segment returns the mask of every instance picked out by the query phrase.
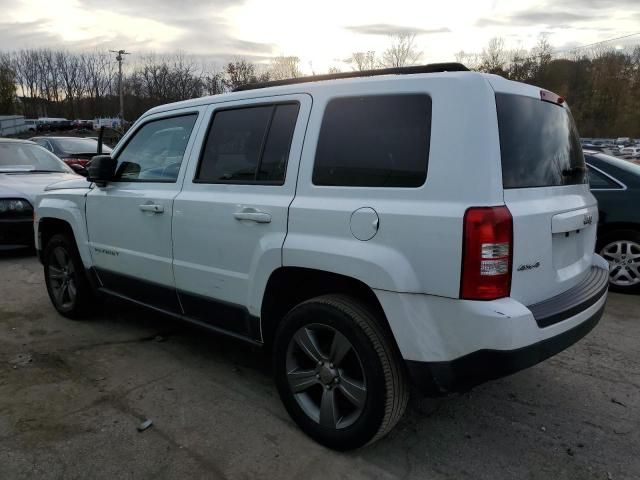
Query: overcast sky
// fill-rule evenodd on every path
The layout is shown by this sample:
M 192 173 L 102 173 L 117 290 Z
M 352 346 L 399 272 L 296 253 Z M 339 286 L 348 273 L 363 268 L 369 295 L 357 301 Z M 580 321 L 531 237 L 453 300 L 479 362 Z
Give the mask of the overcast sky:
M 0 0 L 0 49 L 8 50 L 26 47 L 65 47 L 71 49 L 124 48 L 133 53 L 181 51 L 210 57 L 220 62 L 236 57 L 245 57 L 255 61 L 266 61 L 274 55 L 298 55 L 306 71 L 312 61 L 314 70 L 323 71 L 332 65 L 337 66 L 354 51 L 373 50 L 380 52 L 386 47 L 388 33 L 414 31 L 425 62 L 453 60 L 456 51 L 477 52 L 494 36 L 503 37 L 507 48 L 531 48 L 540 34 L 545 33 L 555 49 L 562 50 L 640 31 L 640 0 L 439 0 L 396 0 L 380 2 L 373 0 L 326 0 L 313 2 L 301 0 Z M 610 45 L 640 44 L 640 35 Z

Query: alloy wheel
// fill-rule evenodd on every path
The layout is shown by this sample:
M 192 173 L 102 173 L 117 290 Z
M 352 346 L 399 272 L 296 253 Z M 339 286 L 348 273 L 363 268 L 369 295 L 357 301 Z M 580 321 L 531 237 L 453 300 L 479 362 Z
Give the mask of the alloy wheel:
M 48 277 L 52 293 L 57 304 L 60 308 L 67 309 L 72 308 L 75 303 L 77 295 L 77 291 L 75 273 L 75 269 L 69 252 L 61 246 L 57 246 L 52 252 L 48 267 Z
M 333 327 L 322 324 L 310 324 L 299 329 L 290 340 L 287 351 L 286 366 L 286 373 L 289 386 L 297 403 L 309 418 L 324 427 L 335 429 L 345 428 L 353 424 L 362 415 L 367 397 L 367 389 L 365 372 L 360 359 L 354 347 L 346 337 Z
M 624 240 L 620 240 L 605 245 L 601 250 L 600 254 L 609 262 L 610 278 L 610 282 L 614 285 L 624 287 L 640 284 L 640 244 L 632 241 Z

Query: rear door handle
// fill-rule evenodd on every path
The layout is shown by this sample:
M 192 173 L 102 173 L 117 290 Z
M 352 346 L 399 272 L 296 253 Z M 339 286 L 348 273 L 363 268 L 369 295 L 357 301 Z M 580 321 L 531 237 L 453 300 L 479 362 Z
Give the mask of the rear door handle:
M 141 204 L 143 205 L 139 205 L 140 210 L 145 212 L 162 213 L 164 212 L 164 207 L 163 205 L 153 204 Z
M 251 207 L 241 209 L 233 214 L 235 219 L 240 221 L 244 220 L 251 221 L 258 223 L 271 223 L 271 214 Z

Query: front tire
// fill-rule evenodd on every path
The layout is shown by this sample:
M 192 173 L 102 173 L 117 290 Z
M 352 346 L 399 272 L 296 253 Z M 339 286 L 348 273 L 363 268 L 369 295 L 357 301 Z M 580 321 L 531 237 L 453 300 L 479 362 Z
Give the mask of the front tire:
M 609 262 L 610 268 L 610 290 L 622 293 L 640 293 L 640 232 L 633 230 L 619 230 L 604 235 L 601 239 L 599 239 L 597 250 L 602 257 Z
M 299 304 L 286 315 L 276 332 L 274 344 L 274 372 L 276 384 L 283 403 L 292 418 L 306 434 L 327 447 L 338 450 L 354 449 L 376 441 L 388 433 L 403 415 L 408 399 L 408 388 L 403 364 L 391 340 L 374 312 L 360 301 L 344 295 L 324 295 Z
M 58 312 L 68 318 L 77 319 L 87 315 L 93 296 L 92 290 L 74 241 L 65 234 L 56 234 L 50 240 L 44 249 L 43 258 L 45 281 L 48 293 L 52 303 Z

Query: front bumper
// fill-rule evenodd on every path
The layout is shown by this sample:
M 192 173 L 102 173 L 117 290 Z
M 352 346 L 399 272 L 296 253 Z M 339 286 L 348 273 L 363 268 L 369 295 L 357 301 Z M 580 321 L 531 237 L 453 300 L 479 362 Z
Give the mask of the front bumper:
M 30 217 L 29 219 L 22 219 L 0 220 L 0 250 L 5 250 L 17 248 L 32 247 L 34 244 L 34 238 L 33 221 Z

